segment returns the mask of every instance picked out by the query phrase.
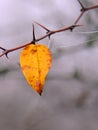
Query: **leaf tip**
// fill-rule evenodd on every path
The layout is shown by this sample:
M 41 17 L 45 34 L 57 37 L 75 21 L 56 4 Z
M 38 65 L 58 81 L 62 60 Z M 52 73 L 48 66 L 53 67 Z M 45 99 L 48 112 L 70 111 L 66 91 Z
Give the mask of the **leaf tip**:
M 42 90 L 36 90 L 39 95 L 41 96 L 42 94 Z
M 41 97 L 42 93 L 42 92 L 40 92 L 39 94 Z

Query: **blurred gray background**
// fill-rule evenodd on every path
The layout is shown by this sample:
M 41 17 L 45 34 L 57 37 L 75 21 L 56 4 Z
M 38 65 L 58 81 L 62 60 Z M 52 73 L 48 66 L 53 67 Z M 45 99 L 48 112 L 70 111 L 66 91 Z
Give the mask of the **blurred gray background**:
M 87 12 L 78 23 L 84 26 L 77 28 L 75 28 L 73 32 L 68 31 L 57 34 L 52 36 L 50 41 L 46 38 L 39 42 L 48 45 L 52 52 L 53 56 L 53 60 L 52 67 L 47 77 L 43 92 L 41 97 L 29 86 L 24 77 L 19 66 L 19 58 L 21 50 L 15 51 L 8 54 L 9 58 L 8 60 L 4 55 L 0 60 L 0 130 L 98 130 L 98 46 L 97 33 L 81 33 L 84 32 L 90 32 L 98 30 L 98 9 Z M 80 13 L 80 6 L 77 0 L 17 0 L 0 0 L 0 46 L 4 47 L 8 49 L 30 42 L 32 39 L 32 24 L 35 20 L 40 23 L 53 30 L 68 26 L 73 24 L 77 17 Z M 81 0 L 85 6 L 90 6 L 96 4 L 98 4 L 98 0 Z M 39 27 L 40 26 L 35 25 L 36 29 L 36 36 L 37 38 L 44 35 L 45 31 Z

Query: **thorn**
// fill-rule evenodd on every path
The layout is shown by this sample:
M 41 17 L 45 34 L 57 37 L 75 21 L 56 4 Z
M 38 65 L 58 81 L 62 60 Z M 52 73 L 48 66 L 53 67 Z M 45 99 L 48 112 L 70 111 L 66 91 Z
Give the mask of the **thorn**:
M 35 31 L 34 24 L 32 25 L 33 27 L 33 39 L 32 44 L 35 44 L 36 39 L 35 36 Z
M 83 9 L 84 7 L 81 1 L 79 0 L 77 0 L 81 6 Z
M 2 47 L 0 47 L 1 51 L 2 49 L 4 53 L 5 51 L 5 55 L 8 60 L 8 58 L 7 49 L 6 49 Z
M 37 24 L 48 32 L 50 31 L 48 28 L 37 22 L 34 22 Z
M 70 27 L 71 33 L 75 27 L 84 26 L 82 25 L 73 25 Z
M 2 47 L 0 47 L 1 50 L 6 51 L 6 49 Z
M 81 10 L 81 12 L 86 10 L 86 9 L 80 0 L 77 0 L 79 3 L 81 7 L 80 12 Z
M 39 23 L 35 21 L 35 23 L 42 27 L 42 28 L 46 30 L 46 34 L 49 34 L 47 33 L 51 32 L 48 28 Z M 48 37 L 50 41 L 50 34 Z
M 51 34 L 48 35 L 49 41 L 50 39 Z M 47 31 L 46 34 L 47 34 L 51 31 Z
M 5 55 L 8 60 L 9 58 L 7 52 Z
M 7 52 L 5 55 L 7 59 L 9 59 L 8 54 Z

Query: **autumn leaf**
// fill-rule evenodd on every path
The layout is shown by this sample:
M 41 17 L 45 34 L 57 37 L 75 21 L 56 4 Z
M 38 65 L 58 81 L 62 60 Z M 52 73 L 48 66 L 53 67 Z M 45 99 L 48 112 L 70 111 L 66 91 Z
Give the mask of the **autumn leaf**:
M 22 51 L 20 57 L 20 62 L 21 68 L 25 77 L 27 81 L 34 90 L 35 90 L 41 95 L 45 81 L 47 75 L 52 63 L 52 56 L 50 51 L 47 47 L 47 46 L 40 44 L 41 45 L 37 44 L 33 44 L 26 46 Z

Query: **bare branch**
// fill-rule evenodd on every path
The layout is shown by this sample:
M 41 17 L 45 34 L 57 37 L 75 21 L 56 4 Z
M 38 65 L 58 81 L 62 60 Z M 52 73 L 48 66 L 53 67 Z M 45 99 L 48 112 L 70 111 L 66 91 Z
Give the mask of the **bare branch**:
M 71 25 L 71 26 L 63 28 L 58 30 L 52 31 L 50 31 L 45 35 L 37 39 L 33 39 L 31 42 L 21 46 L 7 50 L 5 48 L 5 52 L 4 50 L 2 54 L 0 54 L 0 58 L 1 57 L 4 55 L 6 55 L 11 52 L 25 47 L 28 45 L 33 44 L 31 43 L 35 44 L 34 43 L 39 41 L 54 34 L 57 33 L 62 32 L 67 30 L 71 30 L 71 29 L 79 26 L 81 25 Z M 1 48 L 2 48 L 2 47 L 1 46 Z
M 34 23 L 33 26 L 33 40 L 29 43 L 27 43 L 23 45 L 13 48 L 8 50 L 2 47 L 0 47 L 1 51 L 2 50 L 4 51 L 0 54 L 0 58 L 1 57 L 5 55 L 8 59 L 8 55 L 7 57 L 8 53 L 9 53 L 14 51 L 25 47 L 31 44 L 35 44 L 35 42 L 37 42 L 47 37 L 51 38 L 50 37 L 51 35 L 61 32 L 68 30 L 72 30 L 71 31 L 76 27 L 78 27 L 82 25 L 77 25 L 77 24 L 85 12 L 90 10 L 98 8 L 98 5 L 96 5 L 88 7 L 84 7 L 84 6 L 80 0 L 78 0 L 78 1 L 82 8 L 80 9 L 81 13 L 80 14 L 75 21 L 73 25 L 59 29 L 52 31 L 48 29 L 48 28 L 37 22 L 34 22 L 37 24 L 42 27 L 42 28 L 46 30 L 46 34 L 41 37 L 37 39 L 36 40 L 35 36 Z
M 1 58 L 3 55 L 7 55 L 9 53 L 14 51 L 25 47 L 26 46 L 32 44 L 30 43 L 32 42 L 28 43 L 24 45 L 14 48 L 7 50 L 5 48 L 5 52 L 4 50 L 0 55 Z
M 98 5 L 94 5 L 96 6 L 93 6 L 86 8 L 86 11 L 98 8 Z
M 84 11 L 82 11 L 74 23 L 75 24 L 77 24 L 83 15 L 84 13 Z
M 90 10 L 98 8 L 98 5 L 96 5 L 88 7 L 84 7 L 84 6 L 80 0 L 78 0 L 78 1 L 82 8 L 80 9 L 81 13 L 80 14 L 75 21 L 74 24 L 77 24 L 85 12 L 89 11 Z

